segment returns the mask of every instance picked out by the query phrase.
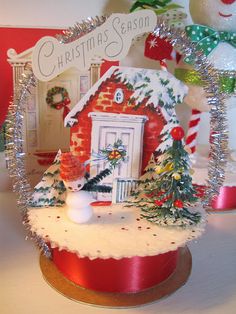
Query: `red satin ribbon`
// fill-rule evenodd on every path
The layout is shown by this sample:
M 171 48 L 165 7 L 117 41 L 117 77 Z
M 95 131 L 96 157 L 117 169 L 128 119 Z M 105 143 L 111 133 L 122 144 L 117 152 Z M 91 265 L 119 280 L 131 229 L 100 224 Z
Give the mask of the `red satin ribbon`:
M 61 110 L 63 107 L 63 121 L 67 115 L 70 111 L 69 107 L 68 106 L 70 103 L 70 99 L 66 98 L 64 101 L 56 104 L 55 107 L 56 110 Z
M 224 186 L 220 188 L 219 195 L 213 200 L 211 205 L 214 210 L 223 210 L 236 209 L 236 186 L 231 187 L 227 186 Z M 196 187 L 198 194 L 197 192 L 197 196 L 201 198 L 204 196 L 205 192 L 206 186 L 194 185 Z
M 213 210 L 214 209 L 219 210 L 236 209 L 236 188 L 235 186 L 231 187 L 227 186 L 224 186 L 220 188 L 220 192 L 218 196 L 212 203 Z
M 158 284 L 167 279 L 174 271 L 176 267 L 178 255 L 178 250 L 165 253 L 154 256 L 125 258 L 118 260 L 112 258 L 106 259 L 102 259 L 98 258 L 91 261 L 88 257 L 80 258 L 74 253 L 63 250 L 59 251 L 58 247 L 51 250 L 53 261 L 57 267 L 67 279 L 85 288 L 103 292 L 118 292 L 123 293 L 138 292 Z

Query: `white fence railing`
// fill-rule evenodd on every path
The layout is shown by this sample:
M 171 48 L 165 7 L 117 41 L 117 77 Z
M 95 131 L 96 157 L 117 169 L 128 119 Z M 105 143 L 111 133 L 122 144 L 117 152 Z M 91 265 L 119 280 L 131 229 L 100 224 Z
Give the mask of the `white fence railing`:
M 139 180 L 134 178 L 118 178 L 113 181 L 112 196 L 112 202 L 113 204 L 118 203 L 125 201 L 136 188 L 137 188 Z

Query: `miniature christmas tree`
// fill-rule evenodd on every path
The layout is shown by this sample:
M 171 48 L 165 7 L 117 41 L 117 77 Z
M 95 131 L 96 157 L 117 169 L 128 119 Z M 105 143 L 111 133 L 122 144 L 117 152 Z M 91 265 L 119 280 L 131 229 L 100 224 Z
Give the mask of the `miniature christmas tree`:
M 59 151 L 56 156 L 53 163 L 44 173 L 41 181 L 35 186 L 33 194 L 29 202 L 29 206 L 34 207 L 60 206 L 65 205 L 65 193 L 66 189 L 63 182 L 60 177 L 60 161 L 61 151 Z
M 135 198 L 131 201 L 139 203 L 140 201 L 141 200 L 145 198 L 145 192 L 144 192 L 148 187 L 151 181 L 152 183 L 158 176 L 155 169 L 157 166 L 155 159 L 154 154 L 152 154 L 150 159 L 147 165 L 144 170 L 144 174 L 139 178 L 139 181 L 137 189 L 134 191 L 132 191 L 132 196 Z M 128 203 L 130 203 L 129 200 Z
M 169 131 L 170 130 L 179 125 L 179 122 L 177 118 L 175 113 L 173 112 L 165 126 L 163 128 L 160 135 L 161 139 L 161 142 L 159 146 L 158 146 L 156 150 L 157 152 L 162 154 L 165 153 L 168 148 L 171 147 L 173 143 L 173 139 Z
M 155 170 L 155 169 L 157 165 L 155 159 L 154 154 L 152 154 L 150 159 L 147 165 L 144 170 L 144 174 L 139 178 L 140 182 L 146 186 L 147 184 L 148 183 L 157 178 L 157 174 Z
M 201 219 L 201 214 L 198 212 L 193 212 L 189 210 L 198 200 L 196 196 L 197 193 L 192 184 L 192 179 L 190 175 L 189 157 L 182 144 L 182 139 L 184 136 L 184 130 L 180 127 L 176 127 L 171 130 L 171 135 L 173 139 L 173 144 L 159 159 L 159 163 L 156 169 L 158 177 L 148 184 L 141 199 L 136 198 L 134 202 L 135 206 L 140 207 L 144 213 L 142 216 L 152 222 L 162 225 L 177 225 L 183 227 L 199 223 Z
M 158 175 L 157 176 L 156 169 L 155 171 L 157 165 L 155 159 L 154 154 L 152 154 L 150 160 L 149 160 L 147 165 L 144 170 L 144 174 L 139 178 L 138 188 L 134 191 L 132 192 L 132 196 L 134 196 L 134 199 L 138 201 L 144 197 L 145 195 L 144 190 L 147 189 L 151 181 L 152 182 L 156 179 Z

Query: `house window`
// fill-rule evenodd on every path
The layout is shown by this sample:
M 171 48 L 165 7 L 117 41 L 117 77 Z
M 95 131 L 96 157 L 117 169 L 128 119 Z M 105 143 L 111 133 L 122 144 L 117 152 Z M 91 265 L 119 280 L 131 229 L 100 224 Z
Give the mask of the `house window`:
M 121 88 L 117 88 L 119 89 L 116 89 L 114 96 L 114 100 L 117 104 L 121 104 L 124 100 L 124 93 L 122 89 Z
M 34 151 L 37 148 L 38 144 L 38 114 L 36 104 L 36 90 L 35 88 L 28 99 L 27 106 L 27 108 L 25 118 L 26 126 L 25 124 L 26 136 L 27 140 L 26 143 L 27 147 L 27 151 L 30 152 Z
M 86 93 L 88 91 L 90 84 L 88 75 L 82 75 L 84 76 L 80 76 L 80 93 Z

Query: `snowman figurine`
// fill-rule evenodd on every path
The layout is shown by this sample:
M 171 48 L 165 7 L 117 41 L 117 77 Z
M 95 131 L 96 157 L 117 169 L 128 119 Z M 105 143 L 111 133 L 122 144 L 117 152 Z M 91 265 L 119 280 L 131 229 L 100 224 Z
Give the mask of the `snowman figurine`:
M 186 32 L 189 37 L 197 46 L 206 55 L 213 66 L 220 71 L 220 85 L 221 91 L 227 94 L 226 104 L 229 117 L 236 114 L 236 96 L 235 79 L 236 64 L 236 0 L 190 0 L 190 14 L 195 24 L 186 27 Z M 201 112 L 206 112 L 210 110 L 202 83 L 196 71 L 182 63 L 180 68 L 176 70 L 176 76 L 181 80 L 188 84 L 189 88 L 189 92 L 185 99 L 185 103 L 189 105 L 193 109 L 197 110 Z M 231 148 L 236 149 L 236 143 L 235 139 L 236 133 L 236 129 L 230 122 L 229 129 L 229 139 Z M 185 58 L 186 63 L 191 63 L 191 58 Z
M 84 164 L 81 164 L 78 159 L 69 152 L 67 153 L 62 153 L 61 157 L 60 172 L 61 177 L 64 183 L 67 190 L 66 202 L 67 208 L 67 215 L 70 220 L 76 223 L 84 223 L 90 220 L 93 214 L 93 209 L 90 205 L 93 199 L 89 192 L 81 190 L 85 183 L 85 168 Z

